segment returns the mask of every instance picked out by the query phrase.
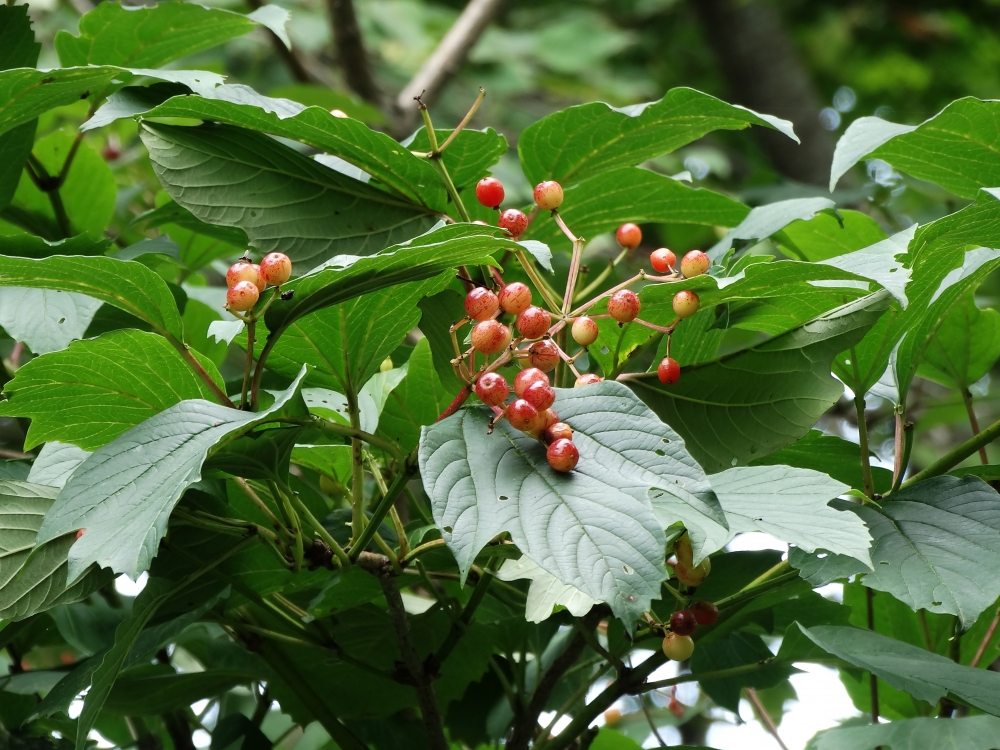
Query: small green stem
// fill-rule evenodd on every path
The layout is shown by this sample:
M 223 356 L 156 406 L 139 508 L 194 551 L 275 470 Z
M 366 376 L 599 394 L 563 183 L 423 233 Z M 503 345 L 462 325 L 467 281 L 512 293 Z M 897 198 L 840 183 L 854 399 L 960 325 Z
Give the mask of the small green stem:
M 438 156 L 431 159 L 431 162 L 438 171 L 441 176 L 447 191 L 453 202 L 463 222 L 472 222 L 471 217 L 466 208 L 462 200 L 442 159 Z
M 255 340 L 255 322 L 251 321 L 246 324 L 247 338 L 247 351 L 244 374 L 242 383 L 240 403 L 239 407 L 241 410 L 245 408 L 247 401 L 248 388 L 250 382 L 253 363 L 253 355 Z
M 297 494 L 289 490 L 291 500 L 300 514 L 318 535 L 330 548 L 333 553 L 336 557 L 342 569 L 349 570 L 351 566 L 351 562 L 345 551 L 322 524 L 313 514 Z
M 574 302 L 575 303 L 591 294 L 604 282 L 614 269 L 625 257 L 628 251 L 627 249 L 623 249 L 615 259 L 609 262 L 609 264 L 602 270 L 600 274 L 596 277 L 575 295 Z
M 436 149 L 438 153 L 444 152 L 447 148 L 455 139 L 458 135 L 469 123 L 481 104 L 485 97 L 486 93 L 485 89 L 480 87 L 478 96 L 464 118 L 440 146 Z
M 859 432 L 859 444 L 864 491 L 865 495 L 870 499 L 874 496 L 874 485 L 870 459 L 870 454 L 867 434 L 865 393 L 855 392 L 854 400 Z M 855 385 L 860 384 L 860 375 L 858 369 L 856 352 L 852 347 L 850 354 L 855 373 Z
M 550 310 L 561 310 L 561 301 L 557 299 L 554 292 L 542 278 L 523 249 L 518 248 L 514 253 L 522 267 L 545 301 Z
M 966 387 L 960 390 L 965 404 L 973 435 L 978 434 L 980 430 L 977 417 L 974 408 L 972 394 Z M 982 465 L 988 465 L 989 462 L 985 445 L 981 445 L 978 449 Z
M 373 512 L 372 518 L 356 539 L 352 543 L 349 551 L 350 559 L 354 562 L 372 539 L 380 524 L 398 497 L 416 469 L 416 457 L 412 454 L 399 468 L 395 477 Z
M 294 562 L 293 568 L 296 572 L 302 569 L 304 565 L 304 544 L 301 523 L 289 497 L 283 492 L 275 482 L 271 481 L 269 485 L 273 496 L 283 513 L 289 533 L 292 537 L 291 550 Z
M 978 451 L 980 447 L 987 445 L 1000 435 L 1000 421 L 997 421 L 984 430 L 958 446 L 940 459 L 901 484 L 903 488 L 910 486 L 920 481 L 943 474 L 954 468 L 964 460 Z

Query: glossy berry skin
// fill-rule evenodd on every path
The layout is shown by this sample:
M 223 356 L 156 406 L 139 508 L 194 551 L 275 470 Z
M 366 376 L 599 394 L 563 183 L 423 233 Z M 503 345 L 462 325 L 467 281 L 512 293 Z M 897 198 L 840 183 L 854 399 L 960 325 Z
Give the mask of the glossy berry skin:
M 532 293 L 529 287 L 525 284 L 521 282 L 513 282 L 505 286 L 499 293 L 499 304 L 506 313 L 517 315 L 521 313 L 531 306 L 532 297 Z
M 559 472 L 568 472 L 573 470 L 579 461 L 579 453 L 574 443 L 568 439 L 558 439 L 551 443 L 548 448 L 546 453 L 546 457 L 549 464 L 553 469 Z
M 501 228 L 507 230 L 515 238 L 519 237 L 526 229 L 528 225 L 528 218 L 524 213 L 517 209 L 506 209 L 499 217 L 498 224 Z
M 260 268 L 258 265 L 241 261 L 234 264 L 229 268 L 226 274 L 226 279 L 227 287 L 231 287 L 241 281 L 250 281 L 258 288 L 258 292 L 262 292 L 267 287 L 261 276 Z
M 643 237 L 640 229 L 635 223 L 625 223 L 618 228 L 616 232 L 616 238 L 620 246 L 632 250 L 639 246 Z
M 227 309 L 239 312 L 244 312 L 252 309 L 257 302 L 259 297 L 259 292 L 257 286 L 253 283 L 249 281 L 240 281 L 228 290 L 227 295 Z
M 702 275 L 707 272 L 711 264 L 709 257 L 703 252 L 699 250 L 692 250 L 685 254 L 680 261 L 680 268 L 682 275 L 686 278 Z
M 534 306 L 530 306 L 518 315 L 516 323 L 519 333 L 524 337 L 530 339 L 538 338 L 545 334 L 551 326 L 551 315 L 547 310 Z
M 575 341 L 582 346 L 588 346 L 594 343 L 598 337 L 599 331 L 597 324 L 594 320 L 586 316 L 581 316 L 573 322 L 571 330 L 572 336 Z
M 698 624 L 695 615 L 689 610 L 680 610 L 673 613 L 669 621 L 672 632 L 680 636 L 691 635 L 695 630 Z
M 494 372 L 488 372 L 481 376 L 474 386 L 475 393 L 480 399 L 484 403 L 490 406 L 497 406 L 504 403 L 510 392 L 509 385 L 501 374 Z
M 707 626 L 715 623 L 718 618 L 719 611 L 714 603 L 702 600 L 703 601 L 697 601 L 691 604 L 690 609 L 699 625 Z
M 493 177 L 485 177 L 476 185 L 476 196 L 480 203 L 489 208 L 498 208 L 503 201 L 505 193 L 502 183 L 497 179 Z
M 623 289 L 612 295 L 607 304 L 608 312 L 612 318 L 621 323 L 625 323 L 630 322 L 636 318 L 640 312 L 641 306 L 640 300 L 635 293 L 630 290 Z
M 560 423 L 558 414 L 552 408 L 548 408 L 541 413 L 542 419 L 541 429 L 543 433 L 547 432 L 552 426 Z M 552 441 L 546 441 L 547 443 Z
M 684 661 L 690 658 L 693 653 L 695 646 L 694 642 L 688 635 L 679 635 L 672 633 L 667 633 L 662 643 L 662 649 L 664 654 L 670 659 L 676 661 Z
M 544 411 L 550 408 L 554 404 L 556 396 L 554 389 L 546 383 L 540 382 L 535 382 L 526 388 L 522 397 L 540 411 Z
M 486 320 L 476 324 L 472 330 L 470 337 L 471 343 L 476 350 L 487 355 L 497 354 L 507 348 L 511 340 L 511 330 L 496 320 Z
M 546 428 L 543 434 L 543 440 L 548 444 L 560 439 L 566 439 L 571 440 L 573 435 L 573 430 L 569 425 L 563 422 L 556 422 Z
M 525 399 L 516 399 L 506 408 L 506 416 L 511 425 L 517 429 L 527 432 L 533 431 L 540 424 L 540 415 L 538 410 Z
M 678 381 L 680 377 L 681 369 L 679 363 L 674 359 L 670 357 L 665 357 L 658 366 L 657 371 L 658 380 L 667 385 L 672 385 Z
M 574 387 L 582 387 L 598 383 L 602 381 L 602 378 L 595 374 L 589 373 L 585 373 L 577 378 L 574 384 Z
M 698 311 L 700 304 L 700 300 L 697 294 L 690 290 L 682 290 L 675 295 L 672 302 L 673 310 L 678 317 L 683 319 L 692 316 Z
M 535 186 L 533 195 L 536 203 L 542 210 L 553 210 L 558 208 L 562 203 L 564 199 L 564 193 L 560 183 L 553 181 L 544 181 Z
M 529 349 L 529 362 L 532 367 L 536 367 L 544 372 L 548 372 L 554 369 L 560 360 L 559 350 L 555 343 L 550 340 L 543 340 L 533 343 Z
M 674 568 L 675 575 L 680 582 L 688 586 L 694 587 L 701 584 L 711 571 L 711 565 L 710 558 L 705 558 L 698 566 L 692 566 L 678 561 Z
M 515 395 L 519 398 L 523 398 L 526 391 L 529 386 L 536 382 L 542 382 L 546 385 L 550 384 L 548 375 L 540 369 L 534 367 L 530 367 L 521 371 L 515 376 L 514 385 Z
M 660 248 L 650 253 L 650 263 L 654 270 L 660 273 L 668 273 L 676 263 L 676 256 L 672 251 L 666 248 Z
M 490 290 L 484 287 L 475 287 L 467 293 L 464 303 L 464 307 L 467 314 L 471 319 L 478 321 L 490 320 L 499 310 L 499 303 L 497 295 Z
M 290 278 L 292 270 L 292 263 L 288 256 L 282 253 L 275 252 L 267 255 L 261 260 L 260 267 L 261 278 L 267 284 L 278 286 L 284 283 Z

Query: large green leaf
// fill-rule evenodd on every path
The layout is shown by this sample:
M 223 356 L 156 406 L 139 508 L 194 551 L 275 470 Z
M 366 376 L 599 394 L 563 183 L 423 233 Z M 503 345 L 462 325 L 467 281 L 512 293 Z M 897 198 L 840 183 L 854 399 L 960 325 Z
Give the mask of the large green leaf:
M 0 403 L 0 415 L 32 418 L 24 446 L 28 449 L 52 440 L 73 444 L 85 450 L 95 450 L 145 420 L 185 399 L 212 398 L 212 392 L 162 336 L 131 329 L 124 329 L 73 344 L 66 350 L 35 358 L 19 369 L 3 390 L 8 399 Z M 223 382 L 211 362 L 202 359 L 202 365 L 221 387 Z
M 204 222 L 241 227 L 259 252 L 283 251 L 302 269 L 313 267 L 337 255 L 371 255 L 389 245 L 413 237 L 430 226 L 429 210 L 328 168 L 264 134 L 226 125 L 217 126 L 183 127 L 144 122 L 139 129 L 158 178 L 173 198 Z
M 67 553 L 74 540 L 71 535 L 56 539 L 31 553 L 35 547 L 37 533 L 45 515 L 54 502 L 58 490 L 42 485 L 10 480 L 0 480 L 0 619 L 19 620 L 57 605 L 82 600 L 110 580 L 110 574 L 92 567 L 72 585 L 67 586 Z
M 0 71 L 15 68 L 33 68 L 37 63 L 41 45 L 36 42 L 27 11 L 27 6 L 6 5 L 0 9 Z M 36 122 L 26 122 L 17 128 L 0 136 L 0 163 L 6 165 L 0 176 L 0 211 L 8 205 L 18 184 L 23 164 L 31 152 L 36 126 Z
M 421 476 L 437 522 L 464 575 L 481 548 L 501 531 L 507 530 L 521 550 L 563 583 L 571 584 L 594 599 L 605 601 L 630 625 L 658 594 L 660 582 L 665 578 L 663 528 L 680 520 L 714 538 L 726 523 L 702 470 L 685 450 L 683 441 L 621 384 L 606 382 L 583 389 L 557 389 L 556 407 L 562 419 L 574 428 L 574 440 L 581 455 L 576 470 L 560 475 L 548 466 L 543 444 L 500 421 L 492 434 L 486 434 L 492 412 L 480 407 L 469 408 L 422 430 L 420 445 Z M 650 494 L 660 495 L 652 506 Z
M 971 289 L 959 299 L 943 318 L 928 342 L 917 371 L 919 375 L 950 387 L 966 390 L 988 373 L 992 366 L 1000 357 L 1000 313 L 991 308 L 980 309 L 975 301 L 975 292 Z
M 39 531 L 40 544 L 81 528 L 86 530 L 69 552 L 69 580 L 75 580 L 92 562 L 135 578 L 147 568 L 156 554 L 170 514 L 184 490 L 200 479 L 202 465 L 209 452 L 226 438 L 246 432 L 255 426 L 285 414 L 304 416 L 306 409 L 299 392 L 304 371 L 288 389 L 277 397 L 269 409 L 255 413 L 230 409 L 204 400 L 186 400 L 154 416 L 97 450 L 75 471 L 47 515 Z
M 28 476 L 28 481 L 61 489 L 75 470 L 90 454 L 74 445 L 55 442 L 47 442 L 41 449 L 32 464 Z
M 471 186 L 488 173 L 489 168 L 493 166 L 508 149 L 507 139 L 492 128 L 477 131 L 465 127 L 443 153 L 441 158 L 456 186 L 461 187 Z M 403 144 L 414 151 L 425 152 L 430 150 L 426 128 L 421 128 Z M 443 143 L 453 131 L 445 129 L 435 129 L 438 144 Z M 467 196 L 470 203 L 475 200 L 472 196 Z
M 458 391 L 450 392 L 445 390 L 434 368 L 429 343 L 425 337 L 418 342 L 407 362 L 407 376 L 390 394 L 379 420 L 379 433 L 384 437 L 398 442 L 403 452 L 409 452 L 418 445 L 421 427 L 433 424 L 457 395 Z
M 1000 736 L 1000 720 L 992 716 L 974 716 L 954 719 L 916 718 L 879 725 L 838 727 L 820 732 L 810 742 L 806 750 L 875 750 L 880 747 L 896 750 L 943 750 L 947 748 L 966 750 L 995 750 Z
M 1000 103 L 967 97 L 952 102 L 940 112 L 917 126 L 890 123 L 877 117 L 861 117 L 852 122 L 837 144 L 831 169 L 830 190 L 834 188 L 842 175 L 863 158 L 878 158 L 917 178 L 940 185 L 960 197 L 974 198 L 980 188 L 1000 186 L 1000 157 L 997 152 L 1000 117 Z
M 721 259 L 736 241 L 758 241 L 769 237 L 793 222 L 807 222 L 815 217 L 819 212 L 835 208 L 835 202 L 827 198 L 819 197 L 789 199 L 753 208 L 738 225 L 733 228 L 728 234 L 706 252 L 712 259 Z
M 617 109 L 603 103 L 592 103 L 571 107 L 546 117 L 524 130 L 519 139 L 518 148 L 523 170 L 531 185 L 546 180 L 558 180 L 566 187 L 587 177 L 625 165 L 631 166 L 676 149 L 716 129 L 742 129 L 754 124 L 776 129 L 797 141 L 790 122 L 766 115 L 760 115 L 744 107 L 733 105 L 689 88 L 674 88 L 658 101 Z
M 540 623 L 552 615 L 554 607 L 559 606 L 565 607 L 573 616 L 581 617 L 589 612 L 593 606 L 599 602 L 574 586 L 563 583 L 550 573 L 539 566 L 526 553 L 516 560 L 505 560 L 496 575 L 498 579 L 504 581 L 529 580 L 530 584 L 525 605 L 525 621 Z
M 157 673 L 135 675 L 127 673 L 116 681 L 104 705 L 104 711 L 112 714 L 130 716 L 154 715 L 179 709 L 186 709 L 192 702 L 221 695 L 238 685 L 248 683 L 257 678 L 258 674 L 250 674 L 237 670 L 213 670 L 177 674 L 168 668 Z
M 809 431 L 823 413 L 839 399 L 844 389 L 830 374 L 830 363 L 835 355 L 856 343 L 884 312 L 890 295 L 882 291 L 835 309 L 795 329 L 756 346 L 710 362 L 687 367 L 678 383 L 664 387 L 652 372 L 629 380 L 628 384 L 663 419 L 681 434 L 693 456 L 709 471 L 718 471 L 759 458 L 797 440 Z
M 15 288 L 6 289 L 0 297 L 0 324 L 10 337 L 17 341 L 23 341 L 34 354 L 40 355 L 61 350 L 84 335 L 102 302 L 80 294 L 41 289 Z
M 691 674 L 696 677 L 701 673 L 740 667 L 773 659 L 774 655 L 759 635 L 735 631 L 724 638 L 699 646 L 691 657 Z M 743 688 L 771 688 L 783 682 L 794 670 L 786 665 L 776 665 L 722 679 L 699 681 L 701 687 L 717 704 L 734 712 L 738 712 Z
M 886 239 L 886 234 L 875 220 L 865 213 L 851 210 L 839 210 L 839 219 L 830 212 L 821 212 L 809 220 L 801 220 L 795 221 L 785 227 L 776 239 L 781 246 L 789 249 L 793 255 L 803 260 L 814 261 L 825 260 L 864 248 Z

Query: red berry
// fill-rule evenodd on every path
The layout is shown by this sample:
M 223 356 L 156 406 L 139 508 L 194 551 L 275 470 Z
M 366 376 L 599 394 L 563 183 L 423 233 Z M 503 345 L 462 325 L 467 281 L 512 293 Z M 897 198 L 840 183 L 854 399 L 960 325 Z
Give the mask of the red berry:
M 249 281 L 240 281 L 228 290 L 226 307 L 230 310 L 241 312 L 249 310 L 257 303 L 259 296 L 259 292 L 257 286 L 253 283 Z
M 573 339 L 579 344 L 586 347 L 594 343 L 598 337 L 599 331 L 597 324 L 594 320 L 586 316 L 581 316 L 573 322 L 571 330 Z
M 503 287 L 499 294 L 499 301 L 500 305 L 506 313 L 517 315 L 524 311 L 531 305 L 532 295 L 530 288 L 525 284 L 521 282 L 513 282 Z
M 523 337 L 530 339 L 538 338 L 547 332 L 551 325 L 551 315 L 547 310 L 534 306 L 530 306 L 518 315 L 516 323 L 518 330 Z
M 499 303 L 497 295 L 490 290 L 484 287 L 476 287 L 469 291 L 465 299 L 464 304 L 465 309 L 470 318 L 477 321 L 483 321 L 491 318 L 495 315 L 499 308 Z
M 660 248 L 650 253 L 650 262 L 653 269 L 660 273 L 667 273 L 676 263 L 676 256 L 672 251 L 666 248 Z
M 556 422 L 546 428 L 543 434 L 543 438 L 547 444 L 560 439 L 572 439 L 573 434 L 573 430 L 568 424 L 561 422 Z
M 279 286 L 287 281 L 291 275 L 292 269 L 292 263 L 288 256 L 282 253 L 276 252 L 266 255 L 261 261 L 260 265 L 261 279 L 267 284 Z
M 83 535 L 84 534 L 86 529 L 84 528 L 80 528 L 82 529 L 79 529 L 75 537 L 75 540 L 79 540 Z
M 562 204 L 564 197 L 563 189 L 559 183 L 554 181 L 545 181 L 538 184 L 534 189 L 534 199 L 539 208 L 546 210 L 553 210 L 558 208 Z
M 672 385 L 678 381 L 681 373 L 681 369 L 679 363 L 674 359 L 670 357 L 665 357 L 658 366 L 657 371 L 657 376 L 661 382 L 668 385 Z
M 573 387 L 581 387 L 601 382 L 602 378 L 595 374 L 589 373 L 585 373 L 578 377 Z
M 684 661 L 690 658 L 693 653 L 695 646 L 694 642 L 688 635 L 678 635 L 669 631 L 665 636 L 661 646 L 664 654 L 670 659 L 676 661 Z
M 692 316 L 698 311 L 700 304 L 700 300 L 697 294 L 690 290 L 682 290 L 675 295 L 672 304 L 675 314 L 680 318 L 686 318 Z
M 232 287 L 241 281 L 250 281 L 258 288 L 258 292 L 262 292 L 266 287 L 266 283 L 262 277 L 260 266 L 250 263 L 241 261 L 232 265 L 228 270 L 226 276 L 227 287 Z
M 506 209 L 501 215 L 498 222 L 500 228 L 507 230 L 515 238 L 519 237 L 526 229 L 528 225 L 528 218 L 524 213 L 517 209 Z
M 559 416 L 553 409 L 549 408 L 541 412 L 542 420 L 541 430 L 546 431 L 554 425 L 559 423 Z
M 102 158 L 107 161 L 114 161 L 121 157 L 121 149 L 115 145 L 109 143 L 102 149 L 101 154 Z
M 555 343 L 550 340 L 543 340 L 533 343 L 529 349 L 529 363 L 533 366 L 545 372 L 553 370 L 560 360 L 559 350 Z
M 635 249 L 641 243 L 642 235 L 640 228 L 635 223 L 625 223 L 619 227 L 616 233 L 616 238 L 620 246 L 629 249 Z
M 711 264 L 709 257 L 703 252 L 699 250 L 691 250 L 682 257 L 680 264 L 680 269 L 683 276 L 688 278 L 700 275 L 706 273 Z
M 557 395 L 548 383 L 540 382 L 540 381 L 531 384 L 524 391 L 523 398 L 540 411 L 548 410 L 553 404 Z
M 695 630 L 698 624 L 694 613 L 689 610 L 680 610 L 673 613 L 670 619 L 670 627 L 673 633 L 680 636 L 691 635 Z
M 514 389 L 515 393 L 518 398 L 523 398 L 528 387 L 535 382 L 543 382 L 549 386 L 549 379 L 545 372 L 537 368 L 530 367 L 521 371 L 515 376 L 514 385 Z
M 480 399 L 484 403 L 491 406 L 497 406 L 504 403 L 510 392 L 509 385 L 501 374 L 494 372 L 488 372 L 481 376 L 475 385 L 474 389 L 476 394 Z
M 608 311 L 612 318 L 621 323 L 629 322 L 635 319 L 639 314 L 641 307 L 640 301 L 636 294 L 630 290 L 624 289 L 612 295 L 607 304 Z
M 718 618 L 719 611 L 716 605 L 711 602 L 704 601 L 697 601 L 691 604 L 690 609 L 694 616 L 698 624 L 706 626 L 714 624 Z
M 473 327 L 470 337 L 473 347 L 481 353 L 489 355 L 501 352 L 511 343 L 511 330 L 498 321 L 493 319 L 480 322 Z
M 538 410 L 525 399 L 516 399 L 506 408 L 506 416 L 511 425 L 517 429 L 527 432 L 533 431 L 540 423 L 540 415 Z
M 549 464 L 554 470 L 561 472 L 568 472 L 574 469 L 579 460 L 579 453 L 575 445 L 571 440 L 562 438 L 556 440 L 549 445 L 546 453 L 546 457 Z
M 476 187 L 476 196 L 481 204 L 489 208 L 498 208 L 503 201 L 505 193 L 502 183 L 497 179 L 493 177 L 485 177 L 479 181 Z

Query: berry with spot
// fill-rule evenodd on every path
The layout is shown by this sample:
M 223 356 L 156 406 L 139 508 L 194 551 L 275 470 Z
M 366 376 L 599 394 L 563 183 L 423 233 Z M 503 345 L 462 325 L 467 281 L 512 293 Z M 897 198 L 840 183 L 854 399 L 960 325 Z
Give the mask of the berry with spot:
M 680 268 L 682 275 L 686 278 L 702 275 L 707 272 L 711 264 L 709 257 L 703 252 L 699 250 L 692 250 L 685 254 L 680 261 Z
M 490 290 L 484 287 L 475 287 L 467 293 L 464 303 L 464 307 L 467 314 L 471 319 L 478 321 L 483 321 L 493 318 L 499 308 L 499 303 L 497 295 Z
M 525 284 L 521 282 L 513 282 L 503 287 L 499 294 L 499 304 L 506 313 L 517 315 L 523 312 L 531 306 L 532 298 L 532 293 L 529 287 Z
M 564 193 L 560 183 L 553 181 L 544 181 L 535 186 L 533 195 L 536 203 L 541 210 L 553 210 L 558 208 L 562 203 L 564 199 Z
M 553 388 L 546 383 L 540 382 L 535 382 L 526 388 L 522 397 L 540 411 L 544 411 L 550 408 L 554 403 L 556 398 L 556 394 Z
M 717 621 L 719 614 L 718 607 L 712 602 L 701 600 L 703 601 L 697 601 L 691 604 L 690 609 L 699 625 L 707 626 L 713 624 Z
M 526 229 L 528 225 L 528 218 L 524 213 L 517 209 L 506 209 L 500 216 L 498 223 L 501 228 L 506 230 L 515 238 L 519 237 Z
M 503 376 L 495 372 L 489 372 L 484 374 L 479 378 L 474 387 L 475 392 L 482 402 L 490 406 L 497 406 L 503 404 L 507 398 L 510 392 L 509 385 Z
M 669 659 L 676 661 L 684 661 L 690 658 L 693 653 L 695 646 L 694 642 L 689 635 L 678 635 L 672 632 L 666 634 L 662 643 L 662 649 L 665 656 Z
M 602 382 L 602 377 L 592 373 L 584 373 L 577 378 L 574 384 L 574 387 L 582 387 Z
M 261 279 L 267 284 L 278 286 L 284 283 L 290 278 L 292 270 L 292 264 L 290 258 L 285 254 L 277 252 L 267 254 L 261 261 L 260 266 Z
M 585 347 L 594 343 L 598 337 L 599 331 L 597 324 L 592 318 L 585 316 L 581 316 L 576 319 L 572 325 L 571 331 L 573 339 L 580 345 Z
M 670 357 L 665 357 L 660 363 L 657 369 L 657 374 L 659 381 L 667 385 L 673 385 L 679 380 L 681 371 L 679 363 L 674 359 Z
M 627 249 L 632 250 L 640 245 L 642 238 L 642 234 L 641 229 L 635 224 L 630 222 L 622 225 L 616 230 L 616 238 L 619 245 Z
M 636 318 L 640 312 L 641 306 L 640 300 L 636 294 L 630 290 L 624 289 L 613 294 L 607 304 L 608 312 L 612 318 L 621 323 L 625 323 L 630 322 Z
M 543 434 L 543 440 L 548 444 L 560 439 L 566 439 L 571 440 L 573 435 L 573 430 L 569 425 L 563 422 L 556 422 L 546 428 Z
M 532 367 L 536 367 L 544 372 L 548 372 L 554 369 L 560 360 L 559 350 L 555 343 L 550 340 L 543 340 L 533 343 L 529 349 L 529 362 Z
M 542 417 L 543 417 L 541 429 L 543 434 L 555 425 L 560 423 L 560 419 L 558 413 L 551 408 L 548 408 L 542 412 Z
M 247 281 L 241 281 L 228 289 L 226 308 L 232 311 L 243 312 L 252 309 L 257 302 L 259 297 L 259 292 L 257 287 L 253 282 Z
M 692 316 L 698 311 L 700 304 L 700 300 L 697 294 L 690 290 L 680 290 L 674 297 L 672 303 L 673 309 L 676 315 L 680 318 L 687 318 Z
M 568 472 L 573 470 L 579 461 L 579 453 L 574 443 L 568 439 L 558 439 L 551 443 L 546 452 L 546 457 L 549 464 L 553 469 L 559 472 Z
M 691 635 L 696 629 L 698 624 L 695 615 L 689 610 L 680 610 L 673 613 L 669 622 L 672 632 L 679 636 Z
M 263 292 L 266 287 L 266 283 L 262 277 L 260 266 L 249 262 L 239 261 L 231 266 L 226 273 L 226 279 L 227 287 L 232 287 L 241 281 L 248 281 L 254 284 L 257 288 L 259 292 Z
M 506 408 L 506 416 L 511 425 L 517 429 L 527 432 L 533 431 L 540 424 L 540 415 L 538 410 L 525 399 L 516 399 Z
M 477 198 L 481 204 L 489 208 L 498 208 L 504 200 L 505 192 L 502 183 L 497 179 L 493 177 L 485 177 L 479 181 L 475 190 Z
M 650 253 L 650 263 L 654 270 L 660 273 L 666 273 L 672 270 L 676 263 L 676 256 L 672 251 L 666 248 L 660 248 Z
M 530 339 L 538 338 L 545 334 L 551 326 L 551 314 L 545 309 L 535 306 L 530 306 L 518 315 L 516 323 L 519 333 L 524 337 Z
M 511 340 L 511 332 L 509 328 L 498 321 L 493 319 L 480 322 L 473 327 L 470 337 L 471 343 L 476 350 L 487 355 L 497 354 L 507 348 Z
M 536 382 L 542 382 L 546 385 L 550 384 L 548 375 L 540 369 L 534 367 L 530 367 L 521 371 L 515 376 L 514 385 L 515 395 L 519 398 L 523 398 L 526 391 L 529 386 Z

